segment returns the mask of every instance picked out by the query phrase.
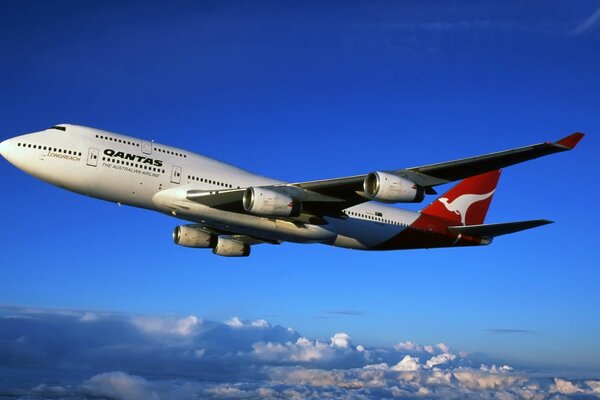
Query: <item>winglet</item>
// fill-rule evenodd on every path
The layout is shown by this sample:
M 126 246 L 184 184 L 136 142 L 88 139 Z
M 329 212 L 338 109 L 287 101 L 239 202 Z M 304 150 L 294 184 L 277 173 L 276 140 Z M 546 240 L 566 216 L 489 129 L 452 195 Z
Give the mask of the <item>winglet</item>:
M 555 144 L 571 149 L 575 148 L 575 147 L 584 136 L 584 134 L 580 132 L 576 132 L 556 142 Z

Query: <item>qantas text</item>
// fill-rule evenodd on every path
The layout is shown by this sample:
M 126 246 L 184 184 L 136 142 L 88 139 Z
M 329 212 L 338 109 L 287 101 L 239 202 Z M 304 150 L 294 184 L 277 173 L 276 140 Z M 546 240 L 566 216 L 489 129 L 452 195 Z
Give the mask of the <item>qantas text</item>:
M 120 151 L 116 151 L 111 149 L 105 149 L 104 154 L 110 157 L 117 157 L 126 160 L 153 165 L 159 167 L 163 166 L 163 161 L 161 160 L 153 159 L 148 157 L 131 154 Z

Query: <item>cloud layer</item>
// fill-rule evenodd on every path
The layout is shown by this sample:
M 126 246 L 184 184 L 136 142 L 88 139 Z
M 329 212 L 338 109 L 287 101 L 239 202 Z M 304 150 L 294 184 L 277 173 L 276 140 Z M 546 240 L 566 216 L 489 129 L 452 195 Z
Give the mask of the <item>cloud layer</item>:
M 600 381 L 566 379 L 562 377 L 535 377 L 507 366 L 473 365 L 468 356 L 455 354 L 446 344 L 423 345 L 404 340 L 389 348 L 378 348 L 355 343 L 349 333 L 337 332 L 325 341 L 304 337 L 293 329 L 272 325 L 265 320 L 245 321 L 235 317 L 223 322 L 207 321 L 195 316 L 147 316 L 71 311 L 54 311 L 6 307 L 0 310 L 0 377 L 0 393 L 18 398 L 80 398 L 94 397 L 123 399 L 252 398 L 307 398 L 342 397 L 350 399 L 393 398 L 458 398 L 545 399 L 559 395 L 569 397 L 600 396 Z

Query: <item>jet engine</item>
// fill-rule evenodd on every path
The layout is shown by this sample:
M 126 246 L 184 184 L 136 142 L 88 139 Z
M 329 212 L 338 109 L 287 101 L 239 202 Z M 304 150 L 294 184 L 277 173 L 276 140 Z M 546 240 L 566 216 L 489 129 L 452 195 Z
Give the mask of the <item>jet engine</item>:
M 245 211 L 253 214 L 271 217 L 296 217 L 300 215 L 302 211 L 302 206 L 301 202 L 296 200 L 288 194 L 270 189 L 258 187 L 248 187 L 244 193 L 243 198 L 243 207 Z
M 363 183 L 364 192 L 367 198 L 374 200 L 393 203 L 400 202 L 421 202 L 424 198 L 424 189 L 413 182 L 399 176 L 388 173 L 375 171 L 368 174 Z
M 200 248 L 213 248 L 216 243 L 216 238 L 209 233 L 188 225 L 176 226 L 173 235 L 173 239 L 176 244 L 187 247 Z
M 213 249 L 213 254 L 229 257 L 244 257 L 249 256 L 250 252 L 250 246 L 241 242 L 232 239 L 221 237 L 219 237 L 217 241 L 216 245 Z

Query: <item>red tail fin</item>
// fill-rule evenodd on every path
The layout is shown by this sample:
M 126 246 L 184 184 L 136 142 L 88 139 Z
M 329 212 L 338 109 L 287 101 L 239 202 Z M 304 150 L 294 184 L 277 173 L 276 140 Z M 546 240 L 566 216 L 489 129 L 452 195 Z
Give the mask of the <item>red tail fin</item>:
M 474 225 L 483 223 L 497 185 L 501 170 L 495 170 L 479 175 L 467 178 L 461 181 L 421 211 L 421 213 L 430 215 L 456 222 L 456 225 Z

